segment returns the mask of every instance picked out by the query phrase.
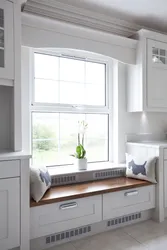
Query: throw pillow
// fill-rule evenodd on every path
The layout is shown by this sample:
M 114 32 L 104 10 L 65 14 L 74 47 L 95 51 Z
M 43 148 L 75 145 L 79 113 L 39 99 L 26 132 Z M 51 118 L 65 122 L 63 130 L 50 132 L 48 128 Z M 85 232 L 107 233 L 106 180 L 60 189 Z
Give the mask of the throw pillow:
M 46 167 L 30 167 L 30 193 L 32 198 L 37 202 L 39 202 L 44 195 L 46 191 L 50 188 L 51 184 L 51 178 L 48 171 Z
M 156 166 L 156 162 L 157 158 L 155 157 L 150 158 L 146 159 L 145 159 L 138 157 L 139 158 L 131 156 L 133 155 L 127 154 L 126 155 L 126 176 L 132 178 L 144 180 L 154 183 L 158 183 L 156 181 L 156 176 L 155 172 Z

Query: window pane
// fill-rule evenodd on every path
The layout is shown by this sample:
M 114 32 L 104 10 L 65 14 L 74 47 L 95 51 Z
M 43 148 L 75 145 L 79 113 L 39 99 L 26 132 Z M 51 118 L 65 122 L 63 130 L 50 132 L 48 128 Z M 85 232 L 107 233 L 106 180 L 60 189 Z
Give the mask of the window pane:
M 54 80 L 58 80 L 59 78 L 59 58 L 55 56 L 53 56 L 42 54 L 35 53 L 35 78 L 50 79 Z
M 96 85 L 98 84 L 105 85 L 105 73 L 106 69 L 105 64 L 89 62 L 86 62 L 86 83 L 91 83 Z
M 87 154 L 88 161 L 108 161 L 108 115 L 86 114 L 67 114 L 63 113 L 59 114 L 51 113 L 33 113 L 32 122 L 33 120 L 33 165 L 55 165 L 72 164 L 75 160 L 69 155 L 75 153 L 75 148 L 77 144 L 78 122 L 85 119 L 88 124 L 88 129 L 85 138 L 85 147 Z
M 42 54 L 37 54 L 36 52 L 35 57 L 35 102 L 67 104 L 73 105 L 77 104 L 80 105 L 105 106 L 105 91 L 106 79 L 105 81 L 106 68 L 105 64 L 100 63 L 96 63 L 83 60 L 78 60 Z
M 85 89 L 84 84 L 80 83 L 64 82 L 60 82 L 60 103 L 69 104 L 83 104 L 84 102 L 84 91 Z
M 51 103 L 55 103 L 58 102 L 59 94 L 58 82 L 56 81 L 50 80 L 36 79 L 35 82 L 35 102 Z
M 85 67 L 85 62 L 83 61 L 71 59 L 65 58 L 60 58 L 60 80 L 64 81 L 68 81 L 75 82 L 84 83 Z

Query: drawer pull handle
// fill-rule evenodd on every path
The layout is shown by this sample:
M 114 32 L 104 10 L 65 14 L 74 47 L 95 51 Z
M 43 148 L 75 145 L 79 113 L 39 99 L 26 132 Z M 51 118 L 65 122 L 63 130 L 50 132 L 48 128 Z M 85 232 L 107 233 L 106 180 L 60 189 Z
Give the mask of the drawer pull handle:
M 71 202 L 73 203 L 69 203 L 60 205 L 59 209 L 61 210 L 70 209 L 74 208 L 78 206 L 76 202 Z
M 133 196 L 138 195 L 138 191 L 128 191 L 130 192 L 126 192 L 125 191 L 124 196 Z

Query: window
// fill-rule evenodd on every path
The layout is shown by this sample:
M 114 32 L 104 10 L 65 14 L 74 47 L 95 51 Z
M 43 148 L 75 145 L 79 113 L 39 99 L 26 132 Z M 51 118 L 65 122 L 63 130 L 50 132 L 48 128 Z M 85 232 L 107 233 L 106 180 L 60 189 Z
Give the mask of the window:
M 39 51 L 34 53 L 34 72 L 32 94 L 32 143 L 33 165 L 37 165 L 44 164 L 50 166 L 72 164 L 74 159 L 69 155 L 74 153 L 77 142 L 77 131 L 78 121 L 85 120 L 88 124 L 88 129 L 85 136 L 85 148 L 87 152 L 87 156 L 88 162 L 109 161 L 109 137 L 111 112 L 108 95 L 109 91 L 108 86 L 108 78 L 107 73 L 108 65 L 106 61 L 99 60 L 92 58 L 87 58 L 57 55 L 50 52 Z

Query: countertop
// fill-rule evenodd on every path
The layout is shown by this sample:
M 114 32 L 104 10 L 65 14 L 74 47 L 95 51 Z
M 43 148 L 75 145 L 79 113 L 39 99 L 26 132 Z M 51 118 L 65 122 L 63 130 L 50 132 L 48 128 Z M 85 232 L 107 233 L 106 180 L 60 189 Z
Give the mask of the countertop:
M 31 155 L 29 153 L 21 151 L 19 152 L 4 151 L 0 151 L 0 161 L 14 160 L 19 159 L 27 159 L 31 158 Z
M 141 141 L 127 142 L 127 144 L 139 145 L 144 146 L 152 147 L 161 148 L 167 148 L 167 140 L 163 140 L 165 141 Z

